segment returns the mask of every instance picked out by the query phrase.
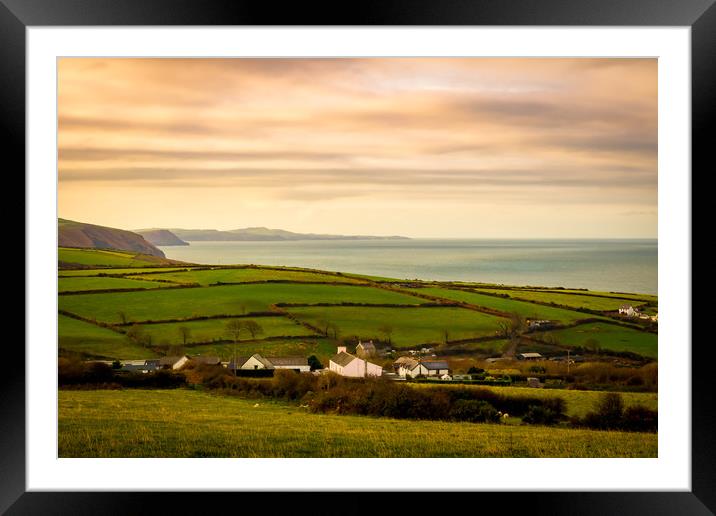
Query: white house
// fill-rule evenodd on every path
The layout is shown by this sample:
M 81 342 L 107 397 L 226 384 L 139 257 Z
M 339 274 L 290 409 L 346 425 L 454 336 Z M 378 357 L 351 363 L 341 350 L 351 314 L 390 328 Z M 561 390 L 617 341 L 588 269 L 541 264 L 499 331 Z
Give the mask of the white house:
M 359 341 L 359 342 L 356 348 L 356 355 L 365 358 L 375 356 L 376 352 L 376 348 L 372 341 L 366 343 Z
M 539 353 L 533 352 L 527 352 L 525 353 L 521 353 L 517 356 L 519 360 L 541 360 L 545 358 Z
M 624 304 L 619 307 L 619 314 L 622 314 L 631 317 L 638 315 L 638 310 L 633 307 L 632 305 Z
M 329 360 L 329 370 L 343 376 L 351 377 L 382 376 L 382 367 L 357 357 L 346 352 L 346 347 L 342 346 L 338 348 L 338 353 Z
M 441 377 L 444 375 L 449 375 L 449 367 L 446 361 L 419 361 L 410 357 L 401 357 L 394 362 L 394 368 L 398 374 L 402 377 L 408 376 L 412 378 L 419 376 L 434 376 Z

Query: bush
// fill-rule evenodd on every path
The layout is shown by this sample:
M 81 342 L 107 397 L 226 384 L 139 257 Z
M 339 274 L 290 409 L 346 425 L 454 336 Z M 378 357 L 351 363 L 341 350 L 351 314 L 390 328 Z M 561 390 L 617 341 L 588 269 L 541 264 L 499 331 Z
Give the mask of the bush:
M 449 413 L 450 419 L 457 421 L 480 422 L 499 422 L 500 416 L 497 410 L 488 402 L 480 400 L 455 400 Z
M 636 405 L 627 408 L 624 412 L 623 415 L 621 428 L 628 431 L 649 432 L 656 432 L 658 429 L 658 412 L 649 409 L 640 405 Z
M 560 419 L 560 414 L 556 412 L 548 406 L 531 405 L 528 409 L 527 414 L 522 419 L 523 422 L 530 424 L 555 425 Z

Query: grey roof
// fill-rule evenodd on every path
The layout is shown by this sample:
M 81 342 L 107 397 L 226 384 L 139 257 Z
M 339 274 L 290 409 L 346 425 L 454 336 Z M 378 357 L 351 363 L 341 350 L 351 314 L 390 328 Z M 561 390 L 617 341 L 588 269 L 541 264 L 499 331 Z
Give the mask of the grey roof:
M 336 364 L 342 367 L 346 366 L 356 359 L 357 357 L 345 352 L 341 352 L 329 359 Z
M 221 363 L 220 358 L 217 356 L 197 356 L 192 358 L 197 363 L 201 364 L 216 365 Z
M 239 368 L 245 364 L 246 362 L 250 357 L 236 357 L 236 363 L 238 364 L 238 368 Z M 229 362 L 228 367 L 229 369 L 233 369 L 237 367 L 234 365 L 234 361 L 233 359 Z
M 122 366 L 120 370 L 123 371 L 131 371 L 129 372 L 138 371 L 147 371 L 154 370 L 157 368 L 153 366 L 152 366 L 132 364 L 128 364 L 123 366 Z
M 403 364 L 408 365 L 412 365 L 418 362 L 417 361 L 417 360 L 411 357 L 405 356 L 401 356 L 403 357 L 400 357 L 394 361 L 394 365 L 398 365 L 398 366 Z
M 364 349 L 371 349 L 375 350 L 375 345 L 371 342 L 360 342 L 358 345 L 358 346 L 363 348 Z
M 423 361 L 422 364 L 426 369 L 431 370 L 436 370 L 449 369 L 448 363 L 445 361 Z
M 267 359 L 261 356 L 261 355 L 257 353 L 249 357 L 255 359 L 264 365 L 264 367 L 269 368 L 273 368 L 273 364 Z
M 521 356 L 528 358 L 538 358 L 543 356 L 539 353 L 533 352 L 528 352 L 526 353 L 520 353 L 520 357 Z
M 631 304 L 624 304 L 620 306 L 620 309 L 626 309 L 633 308 Z
M 158 359 L 147 359 L 146 361 L 145 359 L 144 365 L 149 366 L 158 367 L 160 364 L 160 360 Z
M 303 357 L 268 357 L 265 359 L 275 366 L 307 366 L 308 362 L 307 358 Z

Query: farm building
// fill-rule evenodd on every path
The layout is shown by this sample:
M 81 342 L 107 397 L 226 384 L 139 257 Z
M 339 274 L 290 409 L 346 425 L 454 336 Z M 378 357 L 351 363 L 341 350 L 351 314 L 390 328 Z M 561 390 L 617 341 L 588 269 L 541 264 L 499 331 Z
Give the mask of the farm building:
M 624 304 L 619 307 L 619 314 L 625 315 L 628 317 L 633 317 L 637 315 L 638 315 L 638 309 L 634 308 L 633 306 L 628 304 Z
M 221 365 L 220 357 L 216 356 L 198 356 L 191 358 L 195 363 L 203 365 Z
M 408 357 L 401 357 L 394 362 L 393 366 L 396 372 L 402 377 L 409 376 L 413 378 L 420 376 L 436 376 L 449 375 L 449 367 L 446 361 L 421 361 Z
M 337 353 L 330 359 L 329 366 L 330 371 L 334 372 L 342 376 L 355 377 L 378 376 L 382 376 L 382 367 L 357 357 L 346 352 L 346 347 L 340 346 Z
M 375 356 L 376 352 L 376 348 L 371 339 L 371 341 L 364 343 L 360 341 L 359 342 L 356 348 L 356 355 L 362 358 Z
M 227 367 L 231 370 L 237 369 L 244 370 L 252 370 L 267 369 L 271 370 L 278 369 L 283 369 L 296 370 L 302 372 L 310 372 L 310 367 L 306 358 L 300 357 L 264 357 L 259 354 L 255 354 L 249 357 L 238 357 L 235 361 L 231 361 Z
M 176 370 L 180 369 L 187 364 L 190 359 L 185 355 L 180 356 L 169 356 L 159 359 L 158 364 L 158 369 L 169 369 Z
M 524 353 L 521 353 L 516 356 L 520 360 L 541 360 L 545 358 L 539 353 L 533 352 L 528 352 Z
M 533 331 L 536 330 L 542 330 L 551 328 L 555 325 L 552 321 L 548 320 L 527 320 L 529 330 Z

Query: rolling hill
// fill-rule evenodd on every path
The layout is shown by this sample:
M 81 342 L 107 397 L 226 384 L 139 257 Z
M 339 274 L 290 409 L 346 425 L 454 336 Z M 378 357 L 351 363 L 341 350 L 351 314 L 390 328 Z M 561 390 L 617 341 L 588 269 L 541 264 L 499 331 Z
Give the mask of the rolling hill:
M 170 231 L 165 229 L 142 229 L 140 230 L 135 230 L 136 233 L 144 237 L 147 241 L 156 246 L 186 246 L 190 244 L 180 239 Z
M 132 251 L 143 254 L 162 258 L 166 258 L 165 254 L 142 236 L 130 231 L 62 219 L 58 219 L 58 247 L 64 247 L 106 249 L 111 249 L 127 251 Z
M 173 228 L 168 230 L 180 239 L 186 241 L 276 241 L 299 240 L 386 240 L 407 239 L 407 237 L 397 236 L 339 235 L 304 233 L 297 233 L 279 229 L 273 229 L 262 227 L 252 227 L 225 231 L 213 229 L 189 229 Z

